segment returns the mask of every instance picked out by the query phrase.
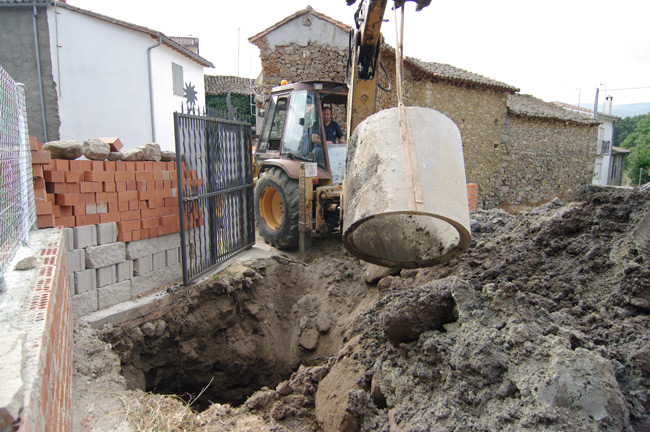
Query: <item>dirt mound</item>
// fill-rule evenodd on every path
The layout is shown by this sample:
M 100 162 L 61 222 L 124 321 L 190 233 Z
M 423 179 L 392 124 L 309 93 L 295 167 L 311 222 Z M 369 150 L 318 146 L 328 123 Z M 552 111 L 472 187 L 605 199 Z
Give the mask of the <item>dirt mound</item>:
M 380 271 L 334 248 L 307 266 L 286 258 L 256 261 L 194 287 L 179 289 L 175 311 L 147 325 L 105 330 L 102 337 L 116 347 L 129 385 L 165 392 L 196 394 L 208 384 L 218 390 L 207 399 L 241 406 L 213 405 L 192 417 L 194 430 L 225 430 L 254 420 L 269 430 L 306 431 L 472 431 L 571 430 L 650 431 L 650 282 L 649 229 L 650 189 L 596 193 L 583 202 L 566 205 L 558 200 L 516 216 L 498 210 L 475 212 L 472 216 L 473 243 L 468 253 L 450 264 L 417 270 Z M 193 381 L 185 388 L 176 383 Z

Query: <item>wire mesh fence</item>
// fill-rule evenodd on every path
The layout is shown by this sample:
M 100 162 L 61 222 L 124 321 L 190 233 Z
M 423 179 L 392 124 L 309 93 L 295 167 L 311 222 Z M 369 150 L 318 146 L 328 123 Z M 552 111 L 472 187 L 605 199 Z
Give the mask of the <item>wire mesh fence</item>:
M 13 258 L 21 241 L 27 242 L 30 229 L 36 219 L 30 149 L 29 142 L 25 96 L 23 86 L 15 83 L 5 70 L 0 66 L 0 292 L 4 287 L 2 275 L 8 264 Z

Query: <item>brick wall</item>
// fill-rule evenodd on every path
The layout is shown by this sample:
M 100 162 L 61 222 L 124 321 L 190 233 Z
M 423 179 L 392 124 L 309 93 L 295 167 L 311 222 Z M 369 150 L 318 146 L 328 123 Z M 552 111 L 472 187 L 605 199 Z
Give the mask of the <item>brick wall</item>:
M 68 227 L 85 226 L 113 222 L 117 223 L 119 241 L 128 242 L 180 232 L 177 171 L 175 162 L 100 161 L 51 159 L 48 151 L 32 139 L 32 161 L 37 219 L 38 228 L 44 228 L 57 226 Z M 195 170 L 183 170 L 182 177 L 185 186 L 197 187 L 203 184 Z M 192 228 L 203 223 L 198 218 L 185 221 L 186 227 Z
M 32 371 L 34 378 L 31 387 L 26 389 L 25 405 L 21 415 L 20 431 L 24 432 L 50 430 L 55 431 L 72 431 L 72 335 L 73 325 L 65 250 L 60 232 L 58 241 L 47 245 L 39 254 L 41 263 L 23 318 L 23 323 L 32 323 L 32 327 L 41 332 L 40 344 L 36 350 L 36 370 Z

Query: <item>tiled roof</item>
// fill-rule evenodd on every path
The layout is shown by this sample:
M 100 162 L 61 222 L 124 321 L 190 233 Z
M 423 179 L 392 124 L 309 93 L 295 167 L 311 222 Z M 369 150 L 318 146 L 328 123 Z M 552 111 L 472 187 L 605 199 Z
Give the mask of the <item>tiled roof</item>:
M 150 29 L 146 27 L 126 22 L 88 10 L 80 8 L 58 1 L 56 2 L 52 1 L 36 0 L 36 4 L 47 5 L 51 5 L 55 4 L 58 7 L 67 9 L 130 29 L 148 34 L 153 38 L 157 40 L 161 40 L 163 44 L 188 57 L 205 67 L 215 67 L 212 63 L 178 43 L 171 38 L 158 31 Z M 19 0 L 0 0 L 0 6 L 23 6 L 27 3 L 31 3 L 31 1 Z
M 508 111 L 513 114 L 521 116 L 548 119 L 559 120 L 592 125 L 600 123 L 590 117 L 583 114 L 565 109 L 553 103 L 545 102 L 530 95 L 516 94 L 508 95 L 507 104 Z
M 227 94 L 229 91 L 235 94 L 246 95 L 251 93 L 256 94 L 260 94 L 253 79 L 231 76 L 222 76 L 204 75 L 205 87 L 205 91 L 207 95 L 216 95 Z
M 405 57 L 405 67 L 411 65 L 418 69 L 425 74 L 434 77 L 454 82 L 497 89 L 510 93 L 514 93 L 520 90 L 508 84 L 471 72 L 446 64 L 430 62 L 426 62 L 417 58 L 409 57 Z M 393 48 L 389 46 L 389 51 L 394 52 Z
M 593 118 L 593 110 L 586 108 L 573 105 L 557 101 L 553 101 L 552 103 L 565 109 L 578 112 Z M 598 116 L 606 116 L 619 121 L 621 117 L 611 114 L 607 114 L 599 111 Z
M 307 6 L 307 8 L 298 11 L 291 15 L 287 17 L 263 31 L 249 38 L 249 42 L 255 44 L 257 40 L 265 36 L 272 31 L 281 26 L 303 15 L 310 14 L 316 17 L 331 23 L 345 31 L 348 32 L 353 28 L 348 25 L 316 11 L 311 7 L 311 6 Z
M 170 36 L 169 38 L 179 44 L 183 46 L 198 47 L 199 43 L 199 38 L 193 37 L 184 37 Z
M 631 150 L 629 149 L 624 148 L 616 146 L 612 146 L 612 153 L 617 154 L 627 154 L 631 152 Z

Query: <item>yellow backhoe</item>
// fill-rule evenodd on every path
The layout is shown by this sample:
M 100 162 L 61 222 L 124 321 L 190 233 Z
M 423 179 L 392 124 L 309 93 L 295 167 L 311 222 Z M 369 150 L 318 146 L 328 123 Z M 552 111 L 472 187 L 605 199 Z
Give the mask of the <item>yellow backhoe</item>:
M 311 232 L 327 233 L 342 229 L 344 245 L 353 254 L 369 262 L 390 267 L 412 268 L 428 266 L 451 260 L 468 249 L 470 238 L 465 176 L 460 135 L 454 123 L 439 112 L 427 108 L 405 107 L 402 103 L 402 52 L 399 40 L 396 55 L 398 108 L 376 112 L 377 91 L 387 90 L 378 84 L 382 40 L 380 30 L 388 0 L 362 0 L 355 15 L 356 29 L 352 37 L 348 75 L 349 84 L 323 81 L 307 81 L 281 85 L 272 89 L 261 128 L 259 141 L 254 155 L 259 174 L 255 190 L 255 217 L 260 233 L 268 243 L 280 249 L 300 246 L 301 252 L 309 249 Z M 347 144 L 327 143 L 323 119 L 323 107 L 332 108 L 334 112 L 347 112 Z M 404 0 L 395 0 L 393 8 L 402 10 L 402 24 Z M 430 0 L 419 0 L 417 11 L 428 5 Z

